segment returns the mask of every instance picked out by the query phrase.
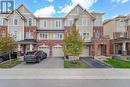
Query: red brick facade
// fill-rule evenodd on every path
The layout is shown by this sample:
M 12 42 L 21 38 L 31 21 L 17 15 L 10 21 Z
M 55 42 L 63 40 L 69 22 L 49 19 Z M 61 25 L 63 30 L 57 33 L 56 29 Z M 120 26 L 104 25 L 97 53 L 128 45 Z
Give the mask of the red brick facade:
M 102 55 L 102 54 L 103 53 L 99 54 L 99 50 L 100 52 L 99 47 L 100 46 L 105 46 L 105 49 L 103 49 L 103 52 L 106 52 L 103 54 L 105 56 L 109 56 L 110 54 L 110 44 L 109 39 L 105 39 L 103 36 L 103 27 L 99 26 L 101 27 L 94 27 L 93 30 L 93 34 L 92 43 L 93 45 L 91 51 L 92 49 L 93 55 L 98 56 Z M 96 33 L 99 33 L 99 37 L 96 37 Z M 101 49 L 102 49 L 102 48 L 101 47 Z

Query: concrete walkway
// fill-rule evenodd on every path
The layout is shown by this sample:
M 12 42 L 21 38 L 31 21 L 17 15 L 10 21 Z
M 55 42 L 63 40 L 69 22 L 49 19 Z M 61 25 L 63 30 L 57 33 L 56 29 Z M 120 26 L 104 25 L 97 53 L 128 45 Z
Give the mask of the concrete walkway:
M 48 58 L 46 59 L 45 59 L 39 63 L 31 63 L 25 64 L 27 63 L 23 62 L 15 67 L 13 67 L 17 69 L 18 68 L 26 68 L 24 69 L 29 68 L 37 68 L 35 69 L 39 68 L 43 69 L 41 68 L 51 68 L 49 69 L 53 68 L 51 69 L 60 68 L 64 68 L 64 62 L 63 58 Z
M 99 61 L 95 59 L 89 58 L 80 58 L 81 60 L 82 61 L 87 64 L 90 68 L 112 68 L 110 66 L 106 65 L 106 64 Z

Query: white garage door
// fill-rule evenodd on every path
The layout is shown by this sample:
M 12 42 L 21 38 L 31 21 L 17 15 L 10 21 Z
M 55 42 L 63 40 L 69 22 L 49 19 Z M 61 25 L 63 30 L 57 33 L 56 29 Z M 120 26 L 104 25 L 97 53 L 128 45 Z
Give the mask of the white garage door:
M 42 45 L 41 47 L 40 45 L 38 49 L 43 51 L 43 52 L 47 53 L 47 56 L 49 56 L 49 46 L 45 45 Z
M 89 47 L 84 47 L 83 50 L 82 55 L 81 53 L 80 57 L 88 57 L 89 55 Z
M 63 47 L 59 45 L 55 45 L 57 46 L 52 47 L 52 57 L 63 57 L 64 56 Z

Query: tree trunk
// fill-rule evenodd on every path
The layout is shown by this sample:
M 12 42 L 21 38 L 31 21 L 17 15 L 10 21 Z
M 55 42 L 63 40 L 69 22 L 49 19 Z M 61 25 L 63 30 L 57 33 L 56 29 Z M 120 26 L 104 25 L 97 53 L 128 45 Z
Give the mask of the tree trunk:
M 11 51 L 9 54 L 9 59 L 11 65 Z

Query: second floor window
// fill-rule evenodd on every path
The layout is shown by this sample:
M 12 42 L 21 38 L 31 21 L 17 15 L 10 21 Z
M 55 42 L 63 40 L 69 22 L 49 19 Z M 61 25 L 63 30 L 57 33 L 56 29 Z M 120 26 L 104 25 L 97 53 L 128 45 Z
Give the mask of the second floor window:
M 26 32 L 26 39 L 33 39 L 33 32 Z
M 29 18 L 28 23 L 29 26 L 32 26 L 32 18 Z
M 18 19 L 14 19 L 14 25 L 18 25 Z
M 40 33 L 40 39 L 48 39 L 48 34 L 46 33 Z
M 128 25 L 130 25 L 130 18 L 128 21 Z
M 95 35 L 96 38 L 99 38 L 100 37 L 100 33 L 98 32 L 96 32 Z
M 0 25 L 3 25 L 3 20 L 4 19 L 0 18 Z
M 63 39 L 63 34 L 62 33 L 59 33 L 55 34 L 55 39 Z
M 45 20 L 43 22 L 44 24 L 43 25 L 45 29 L 47 26 L 47 21 Z

